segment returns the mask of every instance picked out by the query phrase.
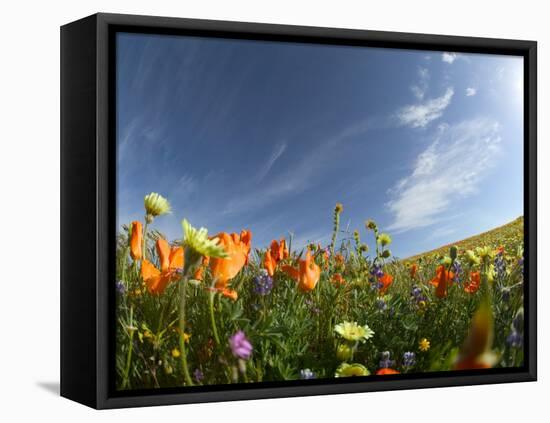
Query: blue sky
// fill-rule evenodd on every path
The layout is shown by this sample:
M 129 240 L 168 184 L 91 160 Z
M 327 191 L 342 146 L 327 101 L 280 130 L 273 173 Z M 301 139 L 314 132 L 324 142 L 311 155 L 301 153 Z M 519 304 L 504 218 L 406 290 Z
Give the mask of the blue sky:
M 334 203 L 343 202 L 342 229 L 361 229 L 362 239 L 373 246 L 364 229 L 364 220 L 372 218 L 393 237 L 392 252 L 401 258 L 470 236 L 509 221 L 523 214 L 523 63 L 520 57 L 206 38 L 132 34 L 117 35 L 117 215 L 119 224 L 143 218 L 143 195 L 157 191 L 172 202 L 173 214 L 156 219 L 155 226 L 170 239 L 181 237 L 180 221 L 185 217 L 195 226 L 206 226 L 213 235 L 219 231 L 238 232 L 245 228 L 252 230 L 254 247 L 265 247 L 272 239 L 293 234 L 295 247 L 310 241 L 328 244 L 331 231 Z

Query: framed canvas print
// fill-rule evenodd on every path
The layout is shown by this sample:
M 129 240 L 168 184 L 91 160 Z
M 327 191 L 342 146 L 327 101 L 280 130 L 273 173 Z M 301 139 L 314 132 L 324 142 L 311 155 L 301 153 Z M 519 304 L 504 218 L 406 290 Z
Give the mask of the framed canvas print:
M 536 42 L 104 14 L 97 14 L 61 27 L 61 394 L 94 408 L 105 408 L 525 381 L 536 380 Z

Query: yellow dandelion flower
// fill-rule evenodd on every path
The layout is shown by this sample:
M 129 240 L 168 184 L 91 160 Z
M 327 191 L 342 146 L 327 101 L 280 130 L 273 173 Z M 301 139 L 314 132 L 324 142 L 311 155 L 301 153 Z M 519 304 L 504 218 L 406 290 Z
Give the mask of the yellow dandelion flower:
M 181 354 L 179 349 L 177 348 L 173 348 L 175 349 L 172 349 L 171 353 L 172 357 L 176 358 L 180 357 Z
M 419 342 L 419 347 L 420 351 L 426 352 L 427 351 L 430 349 L 430 341 L 426 338 L 422 338 Z

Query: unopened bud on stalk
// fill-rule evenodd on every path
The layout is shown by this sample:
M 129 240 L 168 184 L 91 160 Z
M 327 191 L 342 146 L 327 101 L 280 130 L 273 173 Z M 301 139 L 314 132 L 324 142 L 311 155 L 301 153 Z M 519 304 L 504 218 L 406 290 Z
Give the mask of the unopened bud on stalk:
M 450 249 L 450 256 L 453 261 L 456 260 L 458 253 L 458 247 L 456 245 L 452 245 Z

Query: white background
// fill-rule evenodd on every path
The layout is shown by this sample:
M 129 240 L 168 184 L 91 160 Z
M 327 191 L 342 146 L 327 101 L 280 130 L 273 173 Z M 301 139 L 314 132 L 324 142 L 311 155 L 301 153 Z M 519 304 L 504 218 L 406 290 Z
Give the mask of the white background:
M 545 1 L 466 0 L 334 1 L 265 0 L 199 1 L 128 0 L 36 1 L 18 1 L 2 2 L 0 77 L 1 130 L 0 177 L 0 264 L 0 420 L 5 422 L 61 419 L 82 422 L 100 419 L 107 421 L 240 421 L 306 421 L 338 422 L 342 420 L 447 422 L 482 421 L 508 422 L 531 419 L 542 421 L 549 416 L 548 347 L 549 308 L 547 304 L 548 291 L 545 268 L 549 252 L 549 192 L 542 181 L 548 181 L 550 170 L 549 123 L 550 33 Z M 59 376 L 59 32 L 59 26 L 98 11 L 260 22 L 537 40 L 539 44 L 539 257 L 539 382 L 530 383 L 240 402 L 215 404 L 160 407 L 97 412 L 57 396 Z

